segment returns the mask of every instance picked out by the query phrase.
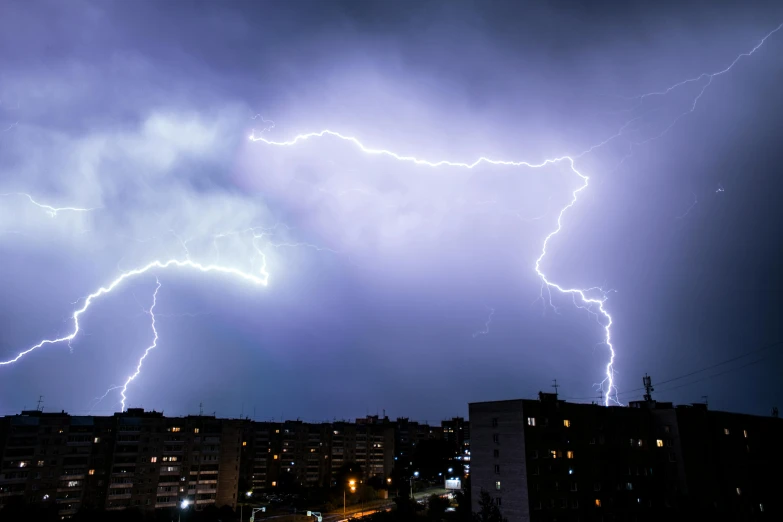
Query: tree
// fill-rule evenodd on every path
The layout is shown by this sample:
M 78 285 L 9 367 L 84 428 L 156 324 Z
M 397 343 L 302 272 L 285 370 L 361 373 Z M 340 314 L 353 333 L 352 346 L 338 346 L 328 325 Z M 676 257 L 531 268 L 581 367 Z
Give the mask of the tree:
M 444 515 L 446 508 L 448 508 L 450 504 L 449 500 L 438 495 L 430 495 L 428 502 L 428 517 L 432 520 L 440 520 Z
M 479 506 L 479 512 L 475 514 L 474 518 L 475 522 L 508 522 L 502 516 L 499 508 L 489 493 L 484 490 L 480 491 Z

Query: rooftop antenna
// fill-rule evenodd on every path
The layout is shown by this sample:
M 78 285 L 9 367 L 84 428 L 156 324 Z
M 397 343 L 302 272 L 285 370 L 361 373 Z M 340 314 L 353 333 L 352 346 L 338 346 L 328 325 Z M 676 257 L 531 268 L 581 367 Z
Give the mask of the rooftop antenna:
M 555 393 L 556 399 L 558 396 L 558 388 L 561 386 L 557 384 L 557 379 L 553 379 L 553 383 L 552 387 L 555 389 Z
M 199 412 L 199 416 L 202 416 L 203 414 L 203 402 L 200 402 L 199 406 L 200 408 Z
M 651 393 L 654 389 L 651 383 L 651 377 L 646 374 L 643 378 L 643 385 L 646 392 L 644 396 L 643 396 L 645 401 L 650 402 L 652 401 L 652 397 Z
M 43 401 L 43 395 L 39 395 L 39 398 L 37 402 L 37 411 L 43 411 L 42 405 Z
M 705 407 L 709 408 L 708 407 L 708 395 L 704 395 L 703 397 L 702 395 L 702 399 L 704 399 Z

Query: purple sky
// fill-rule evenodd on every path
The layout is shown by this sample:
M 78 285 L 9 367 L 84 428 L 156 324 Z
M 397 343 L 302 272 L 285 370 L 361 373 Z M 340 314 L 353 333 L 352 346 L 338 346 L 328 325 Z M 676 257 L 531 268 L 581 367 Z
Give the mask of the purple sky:
M 3 362 L 43 340 L 67 336 L 84 298 L 128 271 L 158 260 L 190 261 L 270 277 L 267 287 L 230 275 L 175 268 L 149 270 L 90 302 L 73 342 L 41 346 L 11 365 L 0 366 L 0 414 L 14 413 L 45 395 L 45 409 L 106 413 L 119 409 L 120 390 L 105 391 L 127 381 L 153 337 L 148 312 L 158 276 L 161 285 L 155 310 L 159 342 L 127 389 L 127 404 L 184 415 L 204 408 L 224 416 L 251 415 L 319 420 L 379 413 L 433 421 L 467 412 L 467 402 L 533 396 L 558 379 L 561 396 L 596 402 L 610 352 L 603 342 L 603 318 L 581 308 L 581 301 L 544 288 L 534 269 L 545 239 L 582 180 L 564 162 L 535 169 L 517 166 L 431 167 L 363 153 L 355 144 L 327 136 L 283 147 L 248 140 L 250 134 L 277 142 L 327 128 L 406 157 L 471 163 L 480 157 L 535 163 L 569 154 L 590 181 L 550 242 L 541 269 L 564 288 L 604 287 L 616 355 L 614 378 L 620 402 L 637 399 L 645 371 L 660 383 L 654 397 L 684 403 L 708 399 L 713 408 L 764 414 L 783 401 L 781 347 L 757 350 L 783 339 L 781 167 L 783 28 L 721 76 L 701 76 L 723 70 L 783 22 L 783 7 L 773 2 L 636 2 L 599 4 L 556 1 L 535 8 L 512 2 L 298 2 L 7 2 L 0 21 L 0 356 Z M 52 213 L 35 204 L 92 209 Z M 691 78 L 698 78 L 661 95 L 645 96 Z

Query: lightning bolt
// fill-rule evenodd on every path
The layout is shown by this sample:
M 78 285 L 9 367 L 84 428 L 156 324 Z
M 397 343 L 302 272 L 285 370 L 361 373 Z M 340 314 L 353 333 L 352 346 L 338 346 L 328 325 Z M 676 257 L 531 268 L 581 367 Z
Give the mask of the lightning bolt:
M 481 335 L 485 335 L 489 333 L 489 327 L 492 321 L 493 316 L 495 312 L 494 308 L 487 307 L 489 311 L 489 315 L 485 323 L 484 329 L 477 331 L 473 333 L 473 339 Z
M 606 391 L 605 402 L 607 406 L 612 402 L 620 404 L 617 398 L 617 390 L 614 384 L 614 366 L 616 354 L 612 341 L 611 328 L 614 320 L 605 307 L 608 298 L 606 292 L 597 287 L 584 289 L 565 287 L 548 278 L 541 268 L 542 262 L 547 255 L 550 242 L 563 229 L 563 217 L 577 203 L 579 196 L 589 186 L 589 177 L 576 168 L 575 160 L 591 153 L 623 135 L 628 127 L 646 115 L 641 115 L 625 123 L 616 133 L 575 155 L 566 155 L 546 159 L 538 163 L 493 159 L 482 156 L 472 162 L 463 162 L 445 159 L 435 161 L 398 153 L 391 150 L 366 146 L 357 137 L 345 135 L 330 129 L 300 134 L 287 141 L 275 141 L 252 133 L 249 137 L 250 141 L 277 147 L 292 147 L 312 139 L 329 137 L 348 142 L 367 155 L 382 156 L 402 162 L 431 168 L 446 167 L 472 169 L 482 164 L 536 169 L 560 163 L 567 163 L 572 173 L 581 180 L 581 184 L 572 192 L 570 202 L 558 212 L 556 228 L 544 238 L 541 252 L 534 264 L 535 272 L 542 282 L 542 294 L 545 287 L 550 295 L 550 305 L 554 308 L 551 301 L 551 293 L 553 289 L 563 294 L 571 295 L 574 302 L 579 301 L 582 305 L 576 305 L 602 318 L 604 333 L 603 343 L 609 350 L 609 359 L 605 368 L 605 379 L 597 385 L 601 392 Z M 640 105 L 645 99 L 655 96 L 663 96 L 684 85 L 708 79 L 693 100 L 689 110 L 681 114 L 660 134 L 645 141 L 650 141 L 658 138 L 670 130 L 684 116 L 694 112 L 700 99 L 714 79 L 730 71 L 742 58 L 751 56 L 760 49 L 771 36 L 783 28 L 782 23 L 762 38 L 760 42 L 747 52 L 741 53 L 724 69 L 710 73 L 703 73 L 696 77 L 687 79 L 672 85 L 663 91 L 645 93 L 632 99 L 638 99 Z M 632 152 L 622 159 L 620 165 L 632 154 Z
M 267 286 L 269 277 L 265 263 L 258 271 L 258 275 L 247 273 L 235 268 L 215 264 L 206 265 L 190 260 L 169 259 L 165 261 L 156 260 L 136 269 L 130 270 L 122 273 L 109 284 L 88 295 L 84 300 L 84 304 L 72 314 L 73 328 L 71 333 L 63 337 L 52 339 L 46 339 L 21 352 L 13 358 L 5 361 L 0 361 L 0 366 L 13 364 L 28 354 L 44 346 L 62 343 L 66 342 L 70 348 L 72 340 L 76 337 L 80 330 L 80 318 L 89 308 L 96 299 L 111 292 L 125 281 L 146 273 L 154 269 L 166 269 L 171 267 L 192 269 L 202 273 L 216 273 L 234 276 L 243 281 L 262 286 Z
M 24 193 L 2 193 L 0 196 L 6 197 L 11 196 L 19 196 L 27 198 L 32 204 L 46 211 L 46 213 L 52 217 L 56 217 L 59 212 L 73 212 L 84 213 L 100 209 L 101 207 L 86 208 L 72 207 L 54 207 L 50 205 L 41 203 L 35 200 L 30 194 Z
M 153 302 L 148 312 L 151 318 L 151 326 L 154 336 L 152 344 L 147 348 L 139 360 L 135 371 L 132 375 L 128 377 L 121 390 L 120 394 L 122 398 L 121 403 L 121 411 L 125 411 L 126 407 L 125 404 L 127 399 L 126 394 L 128 385 L 140 374 L 143 362 L 151 351 L 156 348 L 159 337 L 156 327 L 156 320 L 154 312 L 155 307 L 157 304 L 157 297 L 161 284 L 158 278 L 156 276 L 156 281 L 157 285 L 153 294 Z
M 554 289 L 561 293 L 579 297 L 585 306 L 597 308 L 604 321 L 604 337 L 603 344 L 608 347 L 610 355 L 606 368 L 606 377 L 599 386 L 607 385 L 606 402 L 607 406 L 610 401 L 617 402 L 614 381 L 614 371 L 615 351 L 611 341 L 611 333 L 612 317 L 604 307 L 607 298 L 604 293 L 596 297 L 587 295 L 588 290 L 564 287 L 550 280 L 541 269 L 541 263 L 546 256 L 550 240 L 562 230 L 562 218 L 576 203 L 580 193 L 588 187 L 589 177 L 576 169 L 574 157 L 566 155 L 554 158 L 549 158 L 537 163 L 518 161 L 493 159 L 483 156 L 472 162 L 462 162 L 450 160 L 441 160 L 433 161 L 408 155 L 402 155 L 387 149 L 372 148 L 365 145 L 358 139 L 329 129 L 323 131 L 300 134 L 287 141 L 275 141 L 252 134 L 248 138 L 254 142 L 261 142 L 267 145 L 279 147 L 291 147 L 308 140 L 328 136 L 350 143 L 366 154 L 388 157 L 398 161 L 432 168 L 445 167 L 472 169 L 482 164 L 537 169 L 565 162 L 573 174 L 579 178 L 582 184 L 572 192 L 570 202 L 560 210 L 557 220 L 557 226 L 544 240 L 541 253 L 534 263 L 534 270 L 542 282 L 542 286 L 549 290 Z

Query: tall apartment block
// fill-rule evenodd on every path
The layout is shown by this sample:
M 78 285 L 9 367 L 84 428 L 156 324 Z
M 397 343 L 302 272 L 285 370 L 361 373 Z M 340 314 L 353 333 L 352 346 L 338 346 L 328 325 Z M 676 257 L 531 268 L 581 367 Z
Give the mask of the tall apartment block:
M 30 503 L 55 503 L 62 517 L 73 515 L 82 507 L 116 510 L 132 507 L 151 508 L 173 507 L 186 498 L 198 509 L 211 504 L 236 505 L 242 437 L 242 421 L 218 420 L 213 417 L 195 416 L 180 418 L 165 418 L 161 413 L 132 409 L 110 417 L 82 417 L 59 413 L 27 412 L 0 420 L 0 437 L 2 456 L 0 463 L 0 505 L 19 497 Z
M 763 520 L 781 520 L 780 502 L 775 496 L 776 483 L 773 479 L 783 463 L 776 446 L 783 437 L 783 423 L 780 419 L 708 411 L 704 405 L 680 406 L 650 400 L 633 402 L 627 407 L 574 404 L 559 400 L 555 394 L 540 393 L 539 400 L 511 400 L 470 404 L 472 502 L 476 510 L 481 491 L 487 491 L 509 522 L 555 521 Z

